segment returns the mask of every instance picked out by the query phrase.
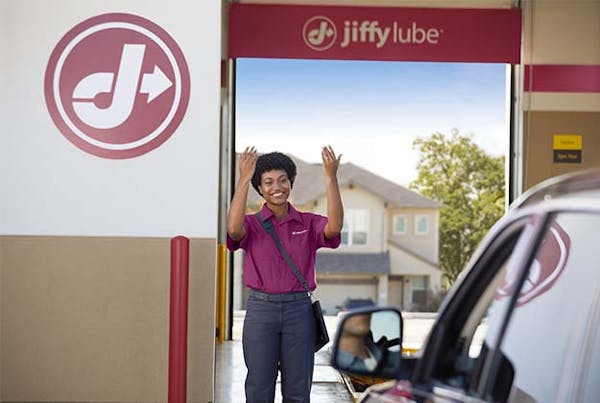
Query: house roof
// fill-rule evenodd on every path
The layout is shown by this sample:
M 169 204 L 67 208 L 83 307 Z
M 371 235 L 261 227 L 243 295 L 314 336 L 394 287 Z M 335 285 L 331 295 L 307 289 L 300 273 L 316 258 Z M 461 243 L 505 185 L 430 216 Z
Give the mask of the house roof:
M 361 273 L 390 274 L 390 259 L 389 252 L 383 253 L 318 253 L 316 261 L 317 273 Z
M 437 208 L 441 207 L 440 203 L 425 197 L 417 193 L 391 181 L 372 173 L 369 171 L 352 163 L 341 164 L 338 176 L 339 176 L 340 186 L 358 186 L 377 195 L 386 201 L 398 207 L 425 208 Z
M 340 187 L 359 187 L 381 198 L 387 202 L 397 207 L 412 208 L 440 208 L 441 204 L 425 197 L 405 187 L 388 180 L 352 163 L 342 163 L 338 171 L 338 181 Z M 308 163 L 294 156 L 290 155 L 297 167 L 297 176 L 290 200 L 297 205 L 304 205 L 312 203 L 326 194 L 326 189 L 321 164 L 314 164 Z M 262 204 L 264 199 L 251 188 L 248 197 L 248 204 L 256 206 Z

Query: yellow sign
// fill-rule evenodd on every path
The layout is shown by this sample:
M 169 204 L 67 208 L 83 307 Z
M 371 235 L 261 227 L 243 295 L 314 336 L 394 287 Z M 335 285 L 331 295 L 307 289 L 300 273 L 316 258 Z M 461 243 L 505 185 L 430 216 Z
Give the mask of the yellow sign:
M 555 134 L 553 137 L 553 150 L 582 150 L 582 135 L 578 134 Z

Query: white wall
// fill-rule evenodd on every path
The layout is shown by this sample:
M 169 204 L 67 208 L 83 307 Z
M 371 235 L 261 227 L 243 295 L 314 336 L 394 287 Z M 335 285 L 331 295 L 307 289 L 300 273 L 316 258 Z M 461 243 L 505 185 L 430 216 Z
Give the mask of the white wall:
M 221 35 L 221 3 L 175 0 L 167 3 L 157 0 L 140 1 L 126 0 L 96 2 L 69 0 L 2 0 L 1 44 L 2 58 L 2 135 L 0 139 L 0 177 L 2 185 L 2 203 L 0 209 L 0 235 L 170 236 L 181 234 L 192 237 L 216 237 L 217 229 L 218 159 Z M 164 144 L 144 155 L 129 159 L 108 159 L 89 154 L 76 147 L 63 136 L 51 119 L 44 96 L 45 71 L 54 48 L 67 32 L 87 18 L 113 12 L 134 14 L 152 21 L 166 31 L 180 47 L 187 62 L 191 79 L 191 96 L 183 120 L 174 133 Z M 100 45 L 98 52 L 105 52 Z

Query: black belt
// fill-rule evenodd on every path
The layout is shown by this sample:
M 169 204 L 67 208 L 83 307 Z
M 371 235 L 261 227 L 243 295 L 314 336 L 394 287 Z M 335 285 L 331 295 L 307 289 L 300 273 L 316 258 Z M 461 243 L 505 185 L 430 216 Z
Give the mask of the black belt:
M 276 302 L 289 302 L 303 299 L 310 298 L 309 294 L 305 291 L 300 292 L 278 293 L 268 293 L 251 289 L 248 296 L 267 301 Z

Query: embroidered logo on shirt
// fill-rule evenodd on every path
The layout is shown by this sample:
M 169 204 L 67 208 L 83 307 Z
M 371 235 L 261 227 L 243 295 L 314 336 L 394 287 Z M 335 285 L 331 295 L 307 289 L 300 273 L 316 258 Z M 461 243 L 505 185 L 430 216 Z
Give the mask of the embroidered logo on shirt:
M 300 231 L 292 231 L 292 235 L 299 235 L 307 232 L 309 230 L 307 229 Z

